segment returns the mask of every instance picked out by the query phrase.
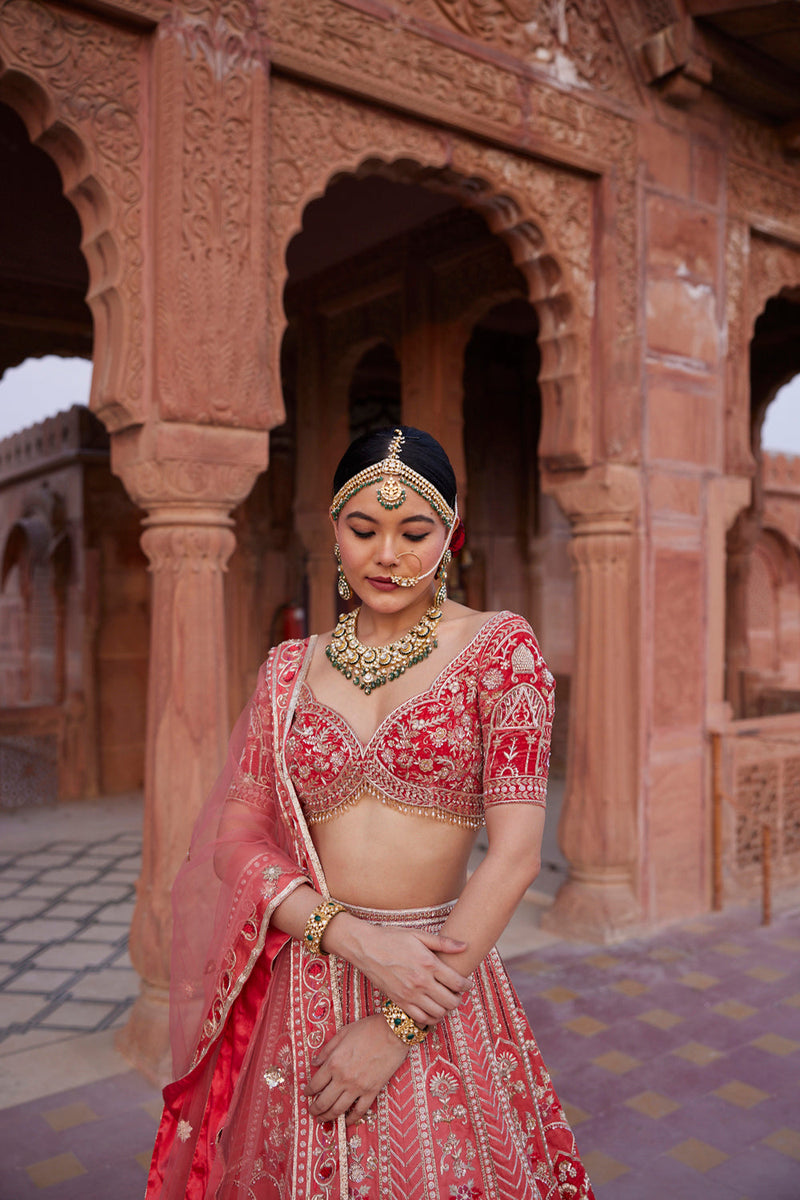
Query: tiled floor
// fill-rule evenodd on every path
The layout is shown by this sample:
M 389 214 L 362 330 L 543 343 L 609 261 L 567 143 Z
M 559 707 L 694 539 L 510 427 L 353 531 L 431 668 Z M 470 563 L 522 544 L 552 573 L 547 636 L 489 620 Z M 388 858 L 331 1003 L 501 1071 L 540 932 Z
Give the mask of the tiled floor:
M 755 912 L 728 912 L 610 950 L 554 942 L 534 932 L 535 950 L 509 959 L 510 969 L 573 1125 L 599 1200 L 800 1200 L 800 912 L 779 914 L 770 928 L 761 928 Z M 158 1093 L 122 1060 L 113 1047 L 114 1030 L 124 1019 L 137 982 L 127 957 L 126 939 L 138 866 L 140 810 L 131 800 L 0 819 L 0 1200 L 140 1200 L 160 1106 Z M 512 956 L 526 934 L 522 920 L 507 945 Z
M 510 962 L 510 970 L 565 1106 L 599 1197 L 605 1200 L 798 1200 L 800 1196 L 800 916 L 784 912 L 766 929 L 759 924 L 757 913 L 737 911 L 706 918 L 647 940 L 633 941 L 607 952 L 563 943 Z

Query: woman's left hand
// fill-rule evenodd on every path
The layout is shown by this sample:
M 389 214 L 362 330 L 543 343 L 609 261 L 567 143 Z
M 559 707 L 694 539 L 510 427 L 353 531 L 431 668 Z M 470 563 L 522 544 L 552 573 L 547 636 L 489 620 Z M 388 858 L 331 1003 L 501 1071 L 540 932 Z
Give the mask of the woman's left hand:
M 332 1121 L 347 1112 L 347 1125 L 355 1124 L 363 1118 L 379 1093 L 405 1059 L 408 1049 L 391 1031 L 382 1015 L 376 1014 L 351 1023 L 336 1033 L 314 1057 L 312 1064 L 316 1069 L 306 1089 L 310 1113 L 318 1121 Z

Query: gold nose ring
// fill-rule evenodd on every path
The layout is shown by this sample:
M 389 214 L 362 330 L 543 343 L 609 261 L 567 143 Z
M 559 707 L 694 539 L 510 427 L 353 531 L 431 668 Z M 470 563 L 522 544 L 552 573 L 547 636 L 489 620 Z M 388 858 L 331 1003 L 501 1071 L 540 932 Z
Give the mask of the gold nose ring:
M 407 577 L 394 574 L 390 576 L 391 581 L 397 586 L 406 588 L 415 586 L 419 581 L 419 574 Z M 402 557 L 411 556 L 418 561 L 420 573 L 422 568 L 421 558 L 415 552 L 408 551 L 397 555 L 399 561 Z

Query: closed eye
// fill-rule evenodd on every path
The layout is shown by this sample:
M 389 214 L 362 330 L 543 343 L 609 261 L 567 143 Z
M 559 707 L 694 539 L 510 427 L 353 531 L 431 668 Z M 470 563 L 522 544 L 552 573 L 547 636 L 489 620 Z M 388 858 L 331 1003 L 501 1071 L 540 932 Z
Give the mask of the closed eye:
M 427 532 L 419 534 L 414 534 L 408 533 L 404 534 L 405 538 L 415 543 L 419 543 L 430 535 Z

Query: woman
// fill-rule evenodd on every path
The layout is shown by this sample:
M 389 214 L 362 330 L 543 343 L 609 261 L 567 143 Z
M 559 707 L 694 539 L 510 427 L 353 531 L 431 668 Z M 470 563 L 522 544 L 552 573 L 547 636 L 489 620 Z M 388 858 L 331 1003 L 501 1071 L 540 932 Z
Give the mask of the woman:
M 457 513 L 455 474 L 442 448 L 427 434 L 405 427 L 368 434 L 353 443 L 337 468 L 331 512 L 342 596 L 355 592 L 362 605 L 325 638 L 285 643 L 272 651 L 230 745 L 229 763 L 194 831 L 190 855 L 174 886 L 172 1029 L 176 1082 L 168 1086 L 148 1184 L 148 1198 L 283 1200 L 587 1200 L 592 1190 L 525 1017 L 493 946 L 539 868 L 554 687 L 528 623 L 508 612 L 478 613 L 446 599 L 446 566 L 464 538 Z M 468 880 L 466 867 L 478 828 L 486 820 L 489 851 Z

